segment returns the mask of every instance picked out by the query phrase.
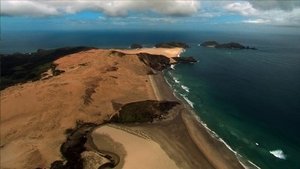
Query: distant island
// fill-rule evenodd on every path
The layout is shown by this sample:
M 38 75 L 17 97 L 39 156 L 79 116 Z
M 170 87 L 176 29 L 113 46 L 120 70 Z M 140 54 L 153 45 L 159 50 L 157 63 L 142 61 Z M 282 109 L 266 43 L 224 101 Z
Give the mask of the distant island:
M 246 49 L 257 50 L 257 48 L 253 47 L 246 46 L 242 45 L 239 43 L 233 42 L 225 43 L 221 44 L 223 43 L 219 43 L 216 41 L 206 41 L 200 44 L 202 45 L 200 46 L 205 47 L 215 48 L 224 49 Z
M 154 46 L 157 48 L 172 48 L 176 47 L 185 48 L 183 49 L 189 48 L 189 45 L 185 44 L 187 43 L 177 42 L 168 42 L 166 43 L 159 43 Z

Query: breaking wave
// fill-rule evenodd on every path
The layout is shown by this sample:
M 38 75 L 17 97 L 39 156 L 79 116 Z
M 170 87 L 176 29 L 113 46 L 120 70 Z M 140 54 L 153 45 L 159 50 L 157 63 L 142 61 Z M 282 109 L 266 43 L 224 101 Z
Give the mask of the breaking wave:
M 173 77 L 174 82 L 178 84 L 181 82 L 175 77 Z
M 187 98 L 186 95 L 182 94 L 179 95 L 182 96 L 183 99 L 193 108 L 194 108 L 194 103 Z
M 286 154 L 283 154 L 285 153 L 281 150 L 280 149 L 276 150 L 268 151 L 271 152 L 269 153 L 276 157 L 280 159 L 286 159 Z
M 185 85 L 181 85 L 182 90 L 183 89 L 187 92 L 189 92 L 189 88 L 186 86 Z
M 171 67 L 171 69 L 175 70 L 175 64 L 173 64 L 169 67 Z

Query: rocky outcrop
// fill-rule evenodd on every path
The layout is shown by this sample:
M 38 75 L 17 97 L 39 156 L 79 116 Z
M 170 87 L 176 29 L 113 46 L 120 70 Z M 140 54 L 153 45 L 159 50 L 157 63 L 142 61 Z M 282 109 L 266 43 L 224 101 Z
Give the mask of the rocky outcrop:
M 112 117 L 111 122 L 120 123 L 125 123 L 146 122 L 153 122 L 154 119 L 161 119 L 166 115 L 167 115 L 169 110 L 170 110 L 175 106 L 179 104 L 178 102 L 174 101 L 163 101 L 149 100 L 145 100 L 147 101 L 142 101 L 134 102 L 123 105 L 119 113 Z
M 201 42 L 201 46 L 205 47 L 209 47 L 223 49 L 249 49 L 256 50 L 256 48 L 254 47 L 245 46 L 235 42 L 226 43 L 222 44 L 217 43 L 219 42 L 213 41 L 207 41 L 202 43 Z
M 60 149 L 61 153 L 64 157 L 66 160 L 65 164 L 63 164 L 63 167 L 66 168 L 82 169 L 83 167 L 83 161 L 81 155 L 81 153 L 85 151 L 86 150 L 85 146 L 84 146 L 87 140 L 87 135 L 92 128 L 96 126 L 95 124 L 91 123 L 83 123 L 79 122 L 78 121 L 77 126 L 74 130 L 69 130 L 68 132 L 67 140 L 62 144 Z M 51 167 L 54 163 L 58 163 L 57 161 L 51 164 Z
M 176 62 L 177 63 L 195 63 L 198 61 L 192 57 L 173 57 L 173 58 Z
M 181 42 L 170 42 L 166 43 L 159 43 L 155 45 L 155 47 L 160 48 L 172 48 L 177 47 L 184 48 L 188 48 L 190 47 L 186 44 Z
M 161 70 L 165 69 L 170 66 L 170 59 L 165 56 L 161 55 L 154 55 L 146 53 L 139 53 L 138 56 L 141 61 L 145 64 L 153 69 L 159 71 L 163 71 Z
M 65 160 L 59 160 L 55 161 L 51 164 L 50 169 L 72 169 L 95 168 L 104 168 L 108 167 L 113 168 L 116 164 L 116 160 L 113 159 L 106 155 L 101 155 L 94 151 L 87 151 L 86 145 L 88 138 L 88 134 L 98 125 L 93 123 L 85 123 L 81 121 L 78 121 L 75 128 L 66 130 L 67 138 L 65 142 L 61 145 L 60 150 Z
M 113 168 L 114 166 L 109 160 L 103 157 L 97 153 L 92 151 L 86 151 L 81 154 L 81 158 L 83 159 L 83 168 L 86 169 L 102 169 Z
M 129 47 L 132 49 L 138 49 L 143 48 L 143 46 L 139 44 L 133 43 L 135 44 L 133 44 Z
M 146 53 L 142 53 L 138 54 L 139 59 L 148 66 L 155 70 L 160 71 L 161 71 L 171 66 L 171 62 L 170 59 L 165 56 L 161 55 L 154 55 Z M 195 63 L 198 61 L 192 57 L 171 57 L 177 62 L 172 63 L 172 64 L 187 63 Z M 147 74 L 154 74 L 153 71 L 151 71 Z

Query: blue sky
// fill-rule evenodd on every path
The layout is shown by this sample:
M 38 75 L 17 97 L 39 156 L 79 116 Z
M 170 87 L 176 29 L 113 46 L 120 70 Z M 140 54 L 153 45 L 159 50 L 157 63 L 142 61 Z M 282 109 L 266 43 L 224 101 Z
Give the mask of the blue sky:
M 70 1 L 32 0 L 24 0 L 20 1 L 12 0 L 3 0 L 1 3 L 1 30 L 95 30 L 118 29 L 190 29 L 194 30 L 221 29 L 236 29 L 247 28 L 260 30 L 268 28 L 272 29 L 287 28 L 293 28 L 298 29 L 300 25 L 300 1 L 283 1 L 278 0 L 258 1 L 253 0 L 249 1 L 244 0 L 240 1 L 231 1 L 213 0 L 209 1 L 193 0 L 101 0 L 74 0 Z

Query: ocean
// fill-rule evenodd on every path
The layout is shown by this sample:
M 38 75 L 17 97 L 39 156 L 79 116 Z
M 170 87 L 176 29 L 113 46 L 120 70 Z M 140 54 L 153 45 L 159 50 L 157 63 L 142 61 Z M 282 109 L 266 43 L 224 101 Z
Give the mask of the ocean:
M 41 48 L 47 49 L 68 46 L 90 46 L 106 48 L 127 48 L 133 43 L 139 43 L 147 47 L 152 47 L 155 43 L 173 41 L 187 42 L 191 47 L 184 52 L 181 56 L 192 56 L 199 61 L 194 64 L 180 64 L 171 69 L 164 72 L 166 79 L 176 94 L 185 100 L 191 105 L 204 124 L 237 153 L 241 156 L 241 160 L 248 160 L 258 167 L 264 169 L 300 169 L 300 54 L 300 34 L 295 35 L 290 34 L 254 33 L 187 31 L 36 31 L 12 32 L 1 32 L 0 53 L 31 52 Z M 237 50 L 206 48 L 200 47 L 200 43 L 207 40 L 215 40 L 221 42 L 238 42 L 245 45 L 258 48 L 258 50 Z

